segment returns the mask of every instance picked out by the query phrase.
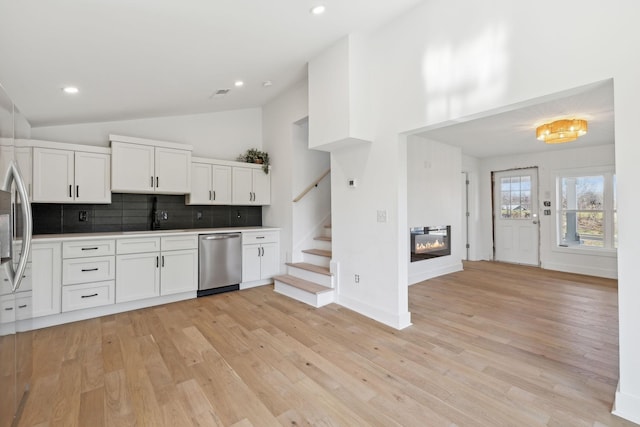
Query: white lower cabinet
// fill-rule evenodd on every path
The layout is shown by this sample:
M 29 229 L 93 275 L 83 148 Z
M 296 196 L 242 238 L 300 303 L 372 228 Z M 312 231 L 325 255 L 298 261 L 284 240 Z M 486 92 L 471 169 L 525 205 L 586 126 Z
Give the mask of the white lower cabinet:
M 61 308 L 62 251 L 60 242 L 49 242 L 45 243 L 37 242 L 33 242 L 31 251 L 32 267 L 32 316 L 37 317 L 61 313 Z
M 189 250 L 183 250 L 162 252 L 161 259 L 161 285 L 160 287 L 161 295 L 166 295 L 197 290 L 197 286 L 198 276 L 197 272 L 198 268 L 198 258 L 197 249 L 191 249 Z
M 159 238 L 142 238 L 118 240 L 117 245 L 118 254 L 116 262 L 117 266 L 116 283 L 116 303 L 130 301 L 197 290 L 197 270 L 198 266 L 197 245 L 197 235 L 187 235 L 171 236 Z M 154 252 L 141 252 L 153 248 Z
M 115 303 L 115 240 L 95 240 L 97 241 L 71 242 L 63 242 L 62 249 L 63 256 L 62 265 L 62 312 L 66 312 L 81 309 L 91 308 Z
M 269 279 L 278 274 L 279 270 L 279 233 L 276 231 L 268 231 L 266 232 L 249 232 L 243 233 L 243 252 L 242 275 L 242 282 L 250 282 L 260 280 Z
M 158 296 L 160 295 L 159 288 L 160 273 L 159 262 L 159 252 L 142 253 L 118 255 L 116 258 L 116 303 L 136 300 Z

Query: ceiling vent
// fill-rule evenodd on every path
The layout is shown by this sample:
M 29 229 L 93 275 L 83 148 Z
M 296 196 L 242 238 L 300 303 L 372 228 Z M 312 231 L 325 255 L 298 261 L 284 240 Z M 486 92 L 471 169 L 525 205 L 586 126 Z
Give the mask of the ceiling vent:
M 225 97 L 223 96 L 227 95 L 230 90 L 231 89 L 220 89 L 213 93 L 210 97 L 211 98 L 215 99 Z

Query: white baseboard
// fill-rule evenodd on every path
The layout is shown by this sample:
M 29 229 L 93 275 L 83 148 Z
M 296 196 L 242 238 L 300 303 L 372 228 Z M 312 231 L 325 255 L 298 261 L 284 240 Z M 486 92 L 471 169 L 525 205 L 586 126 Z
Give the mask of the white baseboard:
M 411 320 L 411 313 L 407 311 L 408 312 L 397 314 L 389 313 L 363 303 L 354 299 L 340 295 L 338 295 L 336 299 L 338 304 L 365 316 L 391 327 L 400 330 L 412 325 Z
M 640 424 L 640 396 L 631 395 L 620 392 L 620 386 L 618 383 L 618 388 L 615 395 L 614 407 L 613 408 L 612 413 L 617 416 L 638 424 Z
M 575 265 L 547 262 L 543 262 L 541 266 L 544 270 L 545 269 L 570 273 L 581 274 L 612 279 L 617 279 L 617 270 L 594 267 L 587 265 Z

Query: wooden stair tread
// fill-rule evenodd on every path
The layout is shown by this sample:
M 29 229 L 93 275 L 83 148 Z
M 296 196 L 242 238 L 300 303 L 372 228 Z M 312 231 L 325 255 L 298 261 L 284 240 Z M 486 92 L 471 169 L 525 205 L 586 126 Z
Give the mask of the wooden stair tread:
M 333 253 L 329 250 L 313 249 L 305 249 L 307 250 L 302 250 L 303 253 L 306 253 L 319 256 L 331 258 Z
M 278 281 L 297 288 L 314 294 L 320 294 L 320 293 L 332 291 L 333 289 L 296 277 L 289 275 L 280 275 L 274 277 L 274 281 Z
M 332 241 L 332 239 L 331 237 L 323 236 L 318 236 L 313 238 L 315 239 L 313 240 L 326 241 Z
M 332 225 L 330 224 L 326 224 L 328 225 L 324 225 L 324 228 L 332 228 Z
M 308 263 L 301 262 L 297 263 L 286 263 L 286 265 L 302 269 L 329 276 L 332 276 L 332 274 L 329 269 L 330 268 Z

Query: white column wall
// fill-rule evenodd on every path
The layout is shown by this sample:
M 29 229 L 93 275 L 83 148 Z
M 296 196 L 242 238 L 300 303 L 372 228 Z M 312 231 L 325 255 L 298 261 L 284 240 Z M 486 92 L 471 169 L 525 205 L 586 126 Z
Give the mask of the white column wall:
M 307 83 L 303 82 L 290 89 L 263 107 L 263 131 L 264 149 L 269 153 L 272 167 L 271 176 L 272 195 L 270 205 L 263 207 L 263 223 L 271 226 L 280 227 L 280 249 L 281 273 L 285 270 L 284 263 L 291 260 L 293 241 L 293 216 L 292 211 L 294 167 L 295 162 L 293 145 L 296 138 L 297 123 L 308 116 Z

